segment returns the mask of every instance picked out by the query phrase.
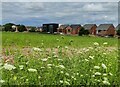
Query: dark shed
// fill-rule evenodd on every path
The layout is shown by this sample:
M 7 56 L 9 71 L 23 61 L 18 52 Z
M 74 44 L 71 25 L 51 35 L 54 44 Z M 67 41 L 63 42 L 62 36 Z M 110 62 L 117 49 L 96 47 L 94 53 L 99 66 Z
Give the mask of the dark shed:
M 55 23 L 50 23 L 46 24 L 43 24 L 43 32 L 47 32 L 52 33 L 57 32 L 57 27 L 58 29 L 59 24 Z

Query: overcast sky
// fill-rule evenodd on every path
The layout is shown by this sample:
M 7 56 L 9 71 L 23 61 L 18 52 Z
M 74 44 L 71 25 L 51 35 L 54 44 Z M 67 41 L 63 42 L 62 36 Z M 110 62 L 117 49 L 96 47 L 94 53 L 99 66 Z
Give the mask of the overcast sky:
M 32 25 L 37 26 L 41 26 L 41 24 L 46 23 L 52 23 L 69 24 L 81 24 L 94 23 L 98 25 L 100 24 L 107 23 L 111 23 L 115 25 L 115 27 L 118 23 L 118 3 L 116 2 L 2 2 L 2 24 L 4 24 L 10 22 L 17 24 Z

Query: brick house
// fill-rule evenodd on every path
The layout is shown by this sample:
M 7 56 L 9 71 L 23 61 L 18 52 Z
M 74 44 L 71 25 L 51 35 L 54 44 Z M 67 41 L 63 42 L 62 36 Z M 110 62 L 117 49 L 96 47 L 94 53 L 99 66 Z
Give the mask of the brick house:
M 115 34 L 115 28 L 113 24 L 101 24 L 97 27 L 96 31 L 97 29 L 97 35 L 102 36 L 114 36 Z
M 71 33 L 72 35 L 76 35 L 77 34 L 78 35 L 80 28 L 81 30 L 81 25 L 79 24 L 74 24 L 70 26 L 72 28 Z
M 57 30 L 58 33 L 61 33 L 69 35 L 74 35 L 78 34 L 81 27 L 81 25 L 79 24 L 74 24 L 70 25 L 66 24 L 67 25 L 60 25 L 60 26 Z
M 60 25 L 59 29 L 58 27 L 57 29 L 57 33 L 58 33 L 66 34 L 66 28 L 70 25 L 66 24 L 64 25 Z
M 89 31 L 89 34 L 94 35 L 96 35 L 96 31 L 97 25 L 95 24 L 86 24 L 82 27 L 84 27 L 84 29 Z

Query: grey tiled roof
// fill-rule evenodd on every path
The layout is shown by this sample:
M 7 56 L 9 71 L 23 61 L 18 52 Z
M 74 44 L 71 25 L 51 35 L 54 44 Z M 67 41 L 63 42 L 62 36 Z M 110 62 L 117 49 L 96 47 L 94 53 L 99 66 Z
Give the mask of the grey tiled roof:
M 69 26 L 73 29 L 78 29 L 76 28 L 80 27 L 82 26 L 80 24 L 73 24 Z
M 100 24 L 97 28 L 97 30 L 106 30 L 111 26 L 113 26 L 113 24 Z
M 60 25 L 59 29 L 64 29 L 70 25 Z
M 83 27 L 87 30 L 91 29 L 94 25 L 97 25 L 95 24 L 85 24 Z

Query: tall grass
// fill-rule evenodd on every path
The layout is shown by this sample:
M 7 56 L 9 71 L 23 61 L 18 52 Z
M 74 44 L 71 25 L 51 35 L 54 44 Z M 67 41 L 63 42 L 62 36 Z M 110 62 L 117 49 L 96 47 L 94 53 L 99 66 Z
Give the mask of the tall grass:
M 118 74 L 118 56 L 117 43 L 117 39 L 113 38 L 109 38 L 89 37 L 68 36 L 52 35 L 37 34 L 29 33 L 3 33 L 2 41 L 3 45 L 3 51 L 2 62 L 0 63 L 2 74 L 2 78 L 0 81 L 3 85 L 96 85 L 94 86 L 103 85 L 119 85 L 120 76 Z

